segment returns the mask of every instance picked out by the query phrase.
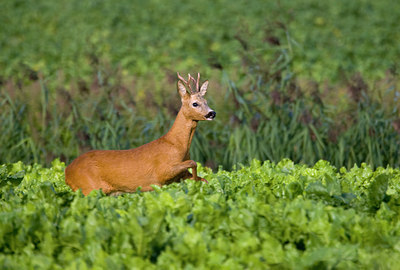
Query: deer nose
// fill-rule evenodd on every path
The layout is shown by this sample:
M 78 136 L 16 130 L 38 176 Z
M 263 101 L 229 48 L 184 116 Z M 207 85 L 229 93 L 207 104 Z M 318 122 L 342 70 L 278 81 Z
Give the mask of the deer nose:
M 214 119 L 216 116 L 216 112 L 214 111 L 210 111 L 205 117 L 208 119 Z

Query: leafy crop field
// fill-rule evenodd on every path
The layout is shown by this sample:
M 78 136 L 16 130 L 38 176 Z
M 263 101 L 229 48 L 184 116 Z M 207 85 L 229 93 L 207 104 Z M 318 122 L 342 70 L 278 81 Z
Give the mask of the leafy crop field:
M 85 198 L 80 192 L 73 193 L 64 183 L 64 164 L 56 159 L 50 168 L 45 168 L 40 165 L 28 165 L 19 163 L 0 165 L 0 264 L 3 269 L 223 269 L 396 269 L 400 263 L 400 170 L 387 167 L 374 170 L 365 164 L 348 169 L 332 167 L 327 161 L 319 161 L 314 166 L 298 165 L 286 159 L 276 164 L 254 160 L 246 167 L 241 166 L 230 172 L 220 169 L 216 174 L 201 166 L 200 173 L 211 182 L 206 184 L 190 180 L 157 189 L 153 192 L 139 192 L 111 198 L 95 191 Z
M 385 0 L 380 1 L 360 0 L 351 1 L 339 0 L 316 1 L 302 0 L 294 2 L 289 0 L 273 1 L 236 1 L 233 6 L 229 0 L 193 2 L 151 0 L 147 1 L 131 1 L 125 0 L 116 2 L 91 0 L 54 1 L 39 0 L 35 2 L 15 1 L 6 1 L 1 4 L 0 23 L 8 27 L 1 27 L 0 75 L 1 79 L 16 78 L 27 79 L 29 73 L 39 71 L 56 79 L 56 72 L 60 70 L 67 79 L 90 79 L 93 73 L 104 69 L 107 65 L 118 66 L 125 74 L 130 73 L 142 76 L 150 74 L 161 75 L 167 70 L 180 70 L 201 67 L 210 74 L 214 67 L 230 71 L 240 68 L 243 64 L 240 58 L 243 49 L 251 51 L 256 49 L 252 57 L 260 57 L 267 62 L 278 48 L 285 50 L 294 58 L 294 70 L 304 77 L 325 80 L 340 80 L 343 74 L 358 72 L 375 79 L 384 77 L 386 70 L 399 68 L 397 60 L 400 56 L 398 14 L 400 5 L 397 1 Z

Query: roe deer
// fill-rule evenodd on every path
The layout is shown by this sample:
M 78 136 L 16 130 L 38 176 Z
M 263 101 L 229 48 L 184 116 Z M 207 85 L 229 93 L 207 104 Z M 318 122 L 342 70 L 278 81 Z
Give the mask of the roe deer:
M 189 74 L 187 81 L 178 74 L 177 88 L 182 104 L 172 128 L 163 136 L 158 139 L 136 148 L 127 150 L 96 150 L 85 153 L 74 160 L 65 170 L 65 181 L 74 191 L 80 188 L 85 196 L 93 190 L 100 189 L 106 194 L 115 195 L 130 192 L 135 192 L 139 186 L 143 192 L 152 190 L 151 185 L 162 185 L 188 178 L 208 182 L 197 176 L 197 163 L 189 158 L 189 151 L 195 130 L 199 120 L 213 120 L 216 115 L 215 111 L 211 110 L 203 96 L 207 93 L 208 81 L 205 81 L 199 88 L 200 74 L 198 73 L 197 80 Z M 187 170 L 192 167 L 192 174 Z M 195 90 L 192 89 L 192 80 Z

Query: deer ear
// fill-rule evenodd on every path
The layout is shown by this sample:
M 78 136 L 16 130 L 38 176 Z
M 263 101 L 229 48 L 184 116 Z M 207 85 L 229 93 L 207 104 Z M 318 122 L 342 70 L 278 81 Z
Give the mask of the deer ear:
M 178 80 L 177 86 L 178 92 L 182 99 L 183 98 L 190 96 L 190 94 L 181 80 Z
M 207 79 L 201 86 L 199 91 L 201 96 L 204 96 L 206 94 L 208 86 L 208 82 L 209 83 Z

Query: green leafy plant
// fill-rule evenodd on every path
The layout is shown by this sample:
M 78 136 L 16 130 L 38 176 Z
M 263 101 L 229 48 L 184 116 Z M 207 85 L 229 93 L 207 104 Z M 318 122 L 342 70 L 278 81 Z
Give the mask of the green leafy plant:
M 209 184 L 188 180 L 159 188 L 152 192 L 140 192 L 107 198 L 101 191 L 94 191 L 86 198 L 78 191 L 74 193 L 65 185 L 63 172 L 65 165 L 56 159 L 50 168 L 20 163 L 0 165 L 1 184 L 0 203 L 0 263 L 4 269 L 13 269 L 18 267 L 50 269 L 73 268 L 196 268 L 273 268 L 286 269 L 327 268 L 350 269 L 377 267 L 381 269 L 391 269 L 399 263 L 399 236 L 397 232 L 400 213 L 399 200 L 399 184 L 400 170 L 387 167 L 374 170 L 365 164 L 348 169 L 339 169 L 322 160 L 311 167 L 296 164 L 286 159 L 276 163 L 253 160 L 249 166 L 240 166 L 231 172 L 220 170 L 216 173 L 200 166 L 199 173 L 209 180 Z M 9 180 L 14 174 L 24 178 L 18 185 Z

